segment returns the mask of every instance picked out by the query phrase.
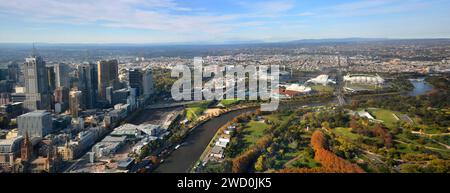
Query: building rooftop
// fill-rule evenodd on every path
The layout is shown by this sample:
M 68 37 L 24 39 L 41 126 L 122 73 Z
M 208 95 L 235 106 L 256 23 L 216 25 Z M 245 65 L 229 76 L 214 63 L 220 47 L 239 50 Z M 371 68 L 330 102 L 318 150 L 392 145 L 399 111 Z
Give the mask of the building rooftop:
M 214 146 L 211 151 L 212 154 L 222 154 L 223 152 L 223 147 L 218 146 Z
M 114 131 L 109 135 L 114 136 L 136 136 L 137 132 L 137 130 L 135 129 L 131 130 L 116 130 Z
M 310 87 L 306 87 L 302 85 L 296 84 L 292 84 L 286 87 L 287 92 L 288 91 L 293 91 L 303 93 L 312 91 L 311 90 L 311 88 Z
M 50 113 L 44 110 L 37 110 L 32 112 L 31 112 L 18 116 L 21 117 L 39 117 L 47 115 L 51 114 Z
M 17 137 L 10 139 L 0 139 L 0 145 L 9 145 L 13 144 L 16 140 L 19 140 L 23 138 L 22 136 L 17 136 Z

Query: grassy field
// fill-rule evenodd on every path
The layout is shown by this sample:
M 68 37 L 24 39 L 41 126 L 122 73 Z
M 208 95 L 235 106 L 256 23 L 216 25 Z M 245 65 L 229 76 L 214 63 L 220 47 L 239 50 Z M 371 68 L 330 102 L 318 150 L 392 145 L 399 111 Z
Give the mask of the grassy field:
M 333 129 L 333 131 L 336 135 L 341 136 L 345 138 L 353 140 L 357 140 L 361 136 L 357 134 L 351 132 L 351 128 L 342 128 L 341 127 Z
M 351 88 L 357 90 L 375 90 L 379 88 L 380 87 L 378 87 L 375 85 L 358 84 L 353 84 L 347 83 L 345 86 L 349 88 Z
M 186 118 L 190 121 L 192 121 L 196 119 L 203 114 L 203 113 L 208 107 L 211 102 L 212 101 L 203 101 L 205 102 L 201 102 L 187 105 L 186 112 Z
M 241 100 L 235 99 L 225 99 L 221 101 L 220 102 L 219 104 L 223 105 L 225 107 L 229 107 L 239 102 Z
M 313 88 L 311 89 L 319 92 L 326 92 L 330 93 L 334 91 L 334 88 L 330 86 L 318 85 L 314 85 L 310 87 Z
M 296 167 L 309 168 L 320 167 L 320 163 L 314 160 L 313 156 L 315 156 L 309 154 L 306 149 L 304 149 L 302 150 L 289 153 L 286 153 L 285 158 L 290 158 L 289 160 L 285 162 L 284 166 L 287 167 Z
M 266 124 L 262 122 L 255 121 L 251 121 L 247 124 L 247 128 L 245 130 L 246 133 L 244 137 L 244 141 L 248 144 L 255 144 L 257 140 L 263 136 L 264 135 L 264 131 L 269 128 L 269 125 Z
M 381 120 L 384 122 L 385 126 L 390 127 L 388 128 L 392 128 L 394 127 L 397 120 L 394 116 L 394 112 L 390 111 L 391 110 L 381 109 L 374 109 L 369 111 L 371 112 L 371 113 L 376 119 Z
M 281 114 L 275 113 L 277 114 L 273 114 L 265 116 L 265 120 L 266 119 L 274 123 L 281 123 L 287 121 L 288 121 L 290 114 Z

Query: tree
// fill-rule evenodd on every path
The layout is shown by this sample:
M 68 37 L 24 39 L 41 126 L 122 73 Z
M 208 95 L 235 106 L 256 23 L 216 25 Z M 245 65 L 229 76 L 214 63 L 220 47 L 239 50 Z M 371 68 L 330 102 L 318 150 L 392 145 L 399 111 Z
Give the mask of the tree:
M 235 173 L 239 173 L 246 172 L 247 170 L 254 162 L 264 149 L 265 150 L 271 143 L 271 137 L 270 135 L 266 135 L 259 139 L 254 146 L 251 147 L 246 151 L 232 160 L 232 172 Z
M 139 158 L 142 159 L 149 155 L 150 153 L 150 149 L 149 145 L 145 145 L 141 148 Z
M 232 172 L 235 173 L 242 173 L 247 171 L 248 167 L 253 161 L 255 157 L 256 157 L 258 152 L 256 148 L 251 148 L 245 152 L 232 160 Z
M 326 121 L 325 121 L 321 123 L 322 128 L 328 130 L 330 129 L 330 123 Z
M 10 128 L 8 127 L 10 123 L 8 118 L 6 116 L 2 115 L 0 115 L 0 129 L 6 129 Z
M 352 100 L 351 103 L 351 108 L 354 109 L 358 108 L 359 106 L 359 102 L 360 104 L 359 100 Z
M 264 170 L 264 156 L 262 155 L 260 156 L 259 156 L 255 164 L 255 170 L 260 172 Z
M 388 129 L 383 128 L 380 124 L 376 124 L 373 130 L 373 131 L 376 136 L 380 137 L 384 144 L 386 148 L 388 148 L 392 147 L 392 138 L 391 134 L 386 130 Z
M 350 122 L 350 128 L 351 126 L 352 130 L 355 130 L 359 128 L 360 127 L 358 122 L 356 118 L 354 117 L 353 116 Z
M 341 173 L 341 172 L 348 173 L 364 173 L 364 170 L 359 167 L 359 166 L 339 157 L 330 151 L 326 149 L 327 142 L 325 136 L 321 131 L 318 130 L 313 133 L 311 140 L 311 143 L 315 151 L 315 155 L 314 159 L 322 164 L 323 170 L 328 172 Z

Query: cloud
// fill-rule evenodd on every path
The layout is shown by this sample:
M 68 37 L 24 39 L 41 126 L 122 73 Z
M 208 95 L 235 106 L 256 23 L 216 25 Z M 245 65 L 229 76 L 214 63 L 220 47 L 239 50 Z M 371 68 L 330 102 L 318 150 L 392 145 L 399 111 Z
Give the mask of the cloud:
M 195 4 L 185 3 L 185 0 L 44 0 L 0 0 L 0 23 L 5 30 L 1 31 L 0 41 L 12 41 L 10 37 L 15 37 L 15 40 L 30 39 L 34 41 L 39 38 L 47 40 L 56 41 L 56 36 L 60 36 L 59 42 L 68 39 L 80 41 L 125 41 L 130 40 L 134 42 L 145 41 L 192 41 L 229 40 L 242 38 L 251 39 L 259 38 L 264 39 L 280 39 L 301 37 L 310 34 L 315 37 L 322 31 L 327 28 L 355 22 L 353 18 L 368 16 L 384 16 L 380 19 L 374 18 L 367 22 L 369 26 L 377 21 L 381 23 L 392 22 L 392 14 L 403 13 L 418 14 L 412 18 L 422 18 L 426 15 L 429 22 L 436 19 L 433 14 L 422 11 L 424 6 L 432 5 L 433 9 L 427 8 L 435 12 L 435 7 L 445 8 L 443 0 L 353 0 L 349 3 L 322 1 L 318 1 L 311 4 L 292 0 L 231 0 L 223 1 L 219 4 L 227 6 L 222 9 L 210 2 L 206 4 Z M 343 31 L 350 34 L 356 30 L 348 28 Z M 447 12 L 440 11 L 442 18 L 447 18 Z M 27 28 L 40 29 L 32 32 Z M 322 23 L 324 17 L 327 22 Z M 334 32 L 328 35 L 333 36 Z
M 313 16 L 316 14 L 312 12 L 301 12 L 303 13 L 299 13 L 298 16 Z
M 294 5 L 291 1 L 267 1 L 242 5 L 247 7 L 251 11 L 240 13 L 234 13 L 224 14 L 210 13 L 206 11 L 193 11 L 198 8 L 185 7 L 181 6 L 174 0 L 98 0 L 94 1 L 90 0 L 79 0 L 75 1 L 67 0 L 0 0 L 0 16 L 15 17 L 25 21 L 30 21 L 35 24 L 59 24 L 82 25 L 91 25 L 110 28 L 133 29 L 140 29 L 164 32 L 171 32 L 191 34 L 195 33 L 218 36 L 243 27 L 263 25 L 264 21 L 259 20 L 263 17 L 278 17 L 276 14 L 292 9 Z
M 380 15 L 387 14 L 404 13 L 410 11 L 417 10 L 425 6 L 429 5 L 429 1 L 417 0 L 364 0 L 362 1 L 354 2 L 338 4 L 333 6 L 317 9 L 306 13 L 319 17 L 346 17 L 363 16 Z
M 294 8 L 294 3 L 291 1 L 264 1 L 266 2 L 262 2 L 256 3 L 253 5 L 256 10 L 259 10 L 259 12 L 268 13 L 281 13 L 287 11 L 288 11 Z
M 13 15 L 17 17 L 37 23 L 43 23 L 81 24 L 93 24 L 107 27 L 144 29 L 169 31 L 174 30 L 181 32 L 192 32 L 196 31 L 216 33 L 218 25 L 216 24 L 238 19 L 238 15 L 217 15 L 205 14 L 201 15 L 187 14 L 185 12 L 192 12 L 192 8 L 179 6 L 175 1 L 171 0 L 98 0 L 94 1 L 88 0 L 80 0 L 76 1 L 62 0 L 57 1 L 53 0 L 16 0 L 12 1 L 8 0 L 0 0 L 0 14 L 7 15 Z
M 277 0 L 279 1 L 271 0 L 270 1 L 264 0 L 266 1 L 250 2 L 242 1 L 238 1 L 236 4 L 247 9 L 252 12 L 257 16 L 263 17 L 267 17 L 273 15 L 280 14 L 293 9 L 295 6 L 294 2 L 290 0 Z

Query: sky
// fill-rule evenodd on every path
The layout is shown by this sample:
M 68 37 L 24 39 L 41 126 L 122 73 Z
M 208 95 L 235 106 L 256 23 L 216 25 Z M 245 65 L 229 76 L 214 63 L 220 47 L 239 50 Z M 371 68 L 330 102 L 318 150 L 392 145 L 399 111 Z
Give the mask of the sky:
M 370 38 L 450 38 L 450 0 L 261 0 L 94 0 L 0 0 L 0 43 L 24 43 L 35 42 L 58 43 L 217 43 L 248 41 L 274 42 L 307 39 L 345 38 L 355 37 Z

